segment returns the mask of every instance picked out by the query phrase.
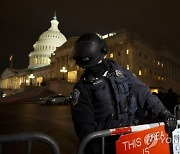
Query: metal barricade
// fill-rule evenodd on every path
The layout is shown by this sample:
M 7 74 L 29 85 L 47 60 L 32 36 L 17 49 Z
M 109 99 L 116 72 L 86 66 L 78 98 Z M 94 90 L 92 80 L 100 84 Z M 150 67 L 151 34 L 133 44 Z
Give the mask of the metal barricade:
M 158 127 L 159 126 L 164 125 L 163 121 L 162 123 L 156 123 L 140 125 L 135 126 L 123 127 L 111 129 L 99 131 L 94 132 L 86 136 L 81 142 L 78 148 L 78 150 L 77 154 L 84 154 L 84 151 L 87 144 L 94 139 L 98 138 L 102 138 L 102 146 L 101 144 L 102 148 L 102 154 L 105 154 L 105 137 L 111 136 L 114 135 L 120 135 L 136 132 L 146 130 L 150 128 Z
M 28 132 L 26 133 L 21 133 L 5 135 L 0 135 L 0 154 L 2 153 L 2 148 L 3 144 L 8 143 L 26 142 L 28 143 L 27 146 L 27 154 L 31 154 L 32 150 L 32 141 L 38 141 L 42 142 L 47 145 L 48 145 L 48 146 L 51 150 L 53 154 L 60 154 L 60 150 L 58 145 L 56 141 L 51 137 L 47 135 L 42 133 L 36 132 L 30 133 L 32 132 Z

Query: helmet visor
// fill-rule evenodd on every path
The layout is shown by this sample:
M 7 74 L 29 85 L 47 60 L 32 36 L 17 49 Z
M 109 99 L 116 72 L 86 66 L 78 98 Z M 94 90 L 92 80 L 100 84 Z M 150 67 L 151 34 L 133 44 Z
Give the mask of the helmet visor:
M 81 67 L 86 68 L 90 66 L 95 63 L 96 64 L 98 63 L 99 59 L 100 58 L 102 54 L 101 51 L 102 47 L 98 44 L 95 42 L 89 41 L 85 41 L 83 42 L 77 43 L 73 49 L 69 57 L 70 60 L 71 58 L 75 59 L 77 65 L 79 65 Z

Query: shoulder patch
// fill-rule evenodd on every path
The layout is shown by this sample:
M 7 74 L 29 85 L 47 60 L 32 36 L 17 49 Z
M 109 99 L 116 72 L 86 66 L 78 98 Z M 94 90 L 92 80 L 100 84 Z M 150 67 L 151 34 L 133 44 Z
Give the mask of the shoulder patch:
M 119 70 L 115 70 L 115 73 L 117 77 L 121 77 L 124 78 L 124 77 L 123 73 Z
M 75 106 L 78 102 L 79 97 L 80 93 L 81 92 L 77 89 L 74 89 L 72 95 L 72 102 L 71 100 L 72 106 Z

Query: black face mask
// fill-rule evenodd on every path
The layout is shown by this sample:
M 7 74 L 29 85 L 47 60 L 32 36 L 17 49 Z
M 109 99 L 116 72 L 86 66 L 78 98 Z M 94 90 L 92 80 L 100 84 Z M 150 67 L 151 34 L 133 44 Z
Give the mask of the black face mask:
M 101 63 L 97 64 L 94 66 L 86 69 L 86 73 L 90 74 L 96 77 L 98 77 L 102 76 L 105 72 L 105 70 L 106 72 L 108 68 L 105 64 L 103 59 L 103 61 Z

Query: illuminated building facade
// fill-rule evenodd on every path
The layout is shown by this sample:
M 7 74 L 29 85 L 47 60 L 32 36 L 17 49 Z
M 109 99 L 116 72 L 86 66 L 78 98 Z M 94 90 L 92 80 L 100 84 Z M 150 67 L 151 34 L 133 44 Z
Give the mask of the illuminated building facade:
M 55 15 L 52 21 L 51 19 L 51 27 L 46 31 L 42 34 L 40 36 L 38 41 L 33 45 L 34 51 L 32 51 L 29 55 L 29 64 L 28 68 L 30 69 L 34 69 L 45 66 L 50 65 L 50 58 L 52 54 L 53 54 L 57 47 L 58 47 L 65 43 L 67 40 L 63 34 L 62 34 L 58 28 L 59 21 L 58 23 L 57 19 Z
M 25 84 L 28 85 L 30 84 L 30 81 L 28 75 L 29 74 L 31 73 L 26 69 L 22 70 L 13 69 L 9 69 L 7 68 L 1 75 L 0 84 L 0 88 L 5 89 L 18 89 L 21 87 L 19 86 Z
M 120 65 L 130 70 L 141 80 L 148 85 L 148 86 L 152 88 L 150 89 L 157 88 L 161 90 L 166 90 L 170 88 L 171 88 L 179 93 L 180 93 L 180 79 L 180 68 L 180 64 L 178 59 L 174 56 L 166 49 L 157 50 L 145 41 L 138 36 L 137 34 L 130 32 L 126 30 L 121 30 L 116 32 L 116 35 L 108 37 L 106 40 L 109 46 L 110 51 L 109 56 L 111 58 L 118 62 Z
M 136 34 L 131 32 L 125 29 L 123 29 L 116 32 L 111 33 L 101 36 L 106 42 L 108 44 L 109 50 L 108 58 L 112 59 L 119 63 L 122 66 L 132 71 L 135 75 L 152 89 L 158 89 L 162 91 L 166 91 L 171 88 L 180 94 L 180 64 L 176 56 L 174 56 L 166 49 L 157 50 L 145 41 Z M 51 69 L 52 78 L 60 78 L 62 75 L 59 70 L 64 67 L 68 70 L 66 74 L 66 78 L 68 82 L 76 82 L 80 75 L 82 74 L 83 70 L 73 63 L 68 63 L 68 58 L 70 53 L 72 49 L 73 44 L 77 38 L 73 37 L 75 38 L 70 38 L 67 42 L 56 50 L 55 54 L 52 58 Z
M 78 66 L 74 64 L 69 63 L 69 56 L 72 50 L 73 45 L 77 39 L 79 37 L 71 37 L 69 40 L 56 50 L 54 55 L 51 58 L 51 78 L 55 78 L 59 79 L 62 78 L 63 74 L 60 70 L 63 68 L 64 68 L 69 71 L 65 74 L 65 79 L 69 82 L 76 82 L 77 80 L 77 74 Z
M 58 47 L 59 47 L 67 41 L 67 40 L 63 34 L 62 34 L 58 28 L 59 21 L 58 23 L 57 19 L 55 14 L 52 21 L 51 19 L 51 26 L 48 30 L 41 34 L 38 41 L 33 45 L 34 51 L 30 52 L 29 57 L 29 64 L 28 68 L 22 70 L 12 69 L 5 69 L 5 71 L 1 74 L 0 83 L 0 88 L 5 89 L 19 89 L 24 85 L 28 85 L 26 86 L 32 85 L 36 85 L 34 86 L 40 85 L 43 81 L 44 80 L 49 80 L 50 78 L 50 65 L 51 61 L 50 58 L 56 49 Z
M 166 49 L 157 50 L 141 38 L 136 34 L 124 29 L 118 31 L 104 35 L 100 35 L 106 42 L 109 48 L 108 58 L 113 59 L 122 66 L 130 70 L 141 80 L 152 89 L 158 89 L 166 91 L 171 88 L 179 94 L 180 94 L 180 63 L 176 56 L 172 55 L 172 53 Z M 55 51 L 50 51 L 50 60 L 45 64 L 42 57 L 43 53 L 48 53 L 44 50 L 38 51 L 37 49 L 40 43 L 38 40 L 36 47 L 34 51 L 29 54 L 30 60 L 28 69 L 22 70 L 14 70 L 6 69 L 1 76 L 0 84 L 0 88 L 4 88 L 19 89 L 23 84 L 27 85 L 31 85 L 31 81 L 35 85 L 40 85 L 44 80 L 48 80 L 50 85 L 52 88 L 56 87 L 56 92 L 59 92 L 59 90 L 66 91 L 65 88 L 70 93 L 74 84 L 78 80 L 80 76 L 83 72 L 83 69 L 78 67 L 74 62 L 68 59 L 70 55 L 74 44 L 78 37 L 72 37 L 67 40 L 61 39 L 65 41 L 59 46 L 55 46 L 57 47 Z M 53 46 L 48 41 L 44 41 L 43 45 L 46 50 L 46 42 L 48 46 Z M 34 60 L 34 55 L 39 56 L 38 64 Z M 47 40 L 46 32 L 42 34 L 43 38 L 45 36 L 44 40 Z

